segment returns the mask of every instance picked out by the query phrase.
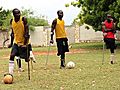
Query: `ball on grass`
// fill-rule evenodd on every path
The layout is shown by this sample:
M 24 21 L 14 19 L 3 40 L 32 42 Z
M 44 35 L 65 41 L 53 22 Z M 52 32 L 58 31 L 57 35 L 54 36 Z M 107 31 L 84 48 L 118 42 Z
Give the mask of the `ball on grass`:
M 9 74 L 5 74 L 7 75 L 4 75 L 3 82 L 6 84 L 12 84 L 13 82 L 13 76 Z
M 75 63 L 73 61 L 69 61 L 66 65 L 67 68 L 69 69 L 73 69 L 75 67 Z

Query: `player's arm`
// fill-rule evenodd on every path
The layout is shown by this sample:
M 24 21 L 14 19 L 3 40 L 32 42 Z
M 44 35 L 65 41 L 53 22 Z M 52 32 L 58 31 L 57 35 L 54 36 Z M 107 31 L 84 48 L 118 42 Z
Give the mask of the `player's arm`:
M 53 37 L 55 28 L 57 23 L 57 19 L 53 20 L 51 28 L 51 38 L 50 43 L 53 43 Z
M 25 40 L 24 41 L 24 45 L 27 45 L 29 40 L 30 35 L 29 34 L 29 29 L 27 21 L 27 19 L 28 18 L 24 17 L 22 19 L 24 26 L 25 33 L 24 36 Z
M 11 26 L 12 24 L 12 20 L 14 19 L 11 19 L 10 22 L 10 29 L 12 30 L 10 36 L 11 39 L 9 40 L 11 40 L 9 46 L 8 44 L 8 48 L 11 48 L 13 44 L 14 39 L 14 35 L 13 30 Z
M 102 22 L 103 33 L 105 33 L 109 30 L 107 28 L 106 30 L 105 22 Z
M 103 23 L 102 21 L 102 28 L 103 36 L 106 36 L 107 35 L 106 30 L 107 32 L 105 25 L 104 21 Z
M 116 33 L 116 22 L 113 22 L 113 32 Z

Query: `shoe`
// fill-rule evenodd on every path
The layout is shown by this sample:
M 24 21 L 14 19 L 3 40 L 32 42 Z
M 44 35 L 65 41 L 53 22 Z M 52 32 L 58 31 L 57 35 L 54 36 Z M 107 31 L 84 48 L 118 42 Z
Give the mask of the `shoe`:
M 112 60 L 111 63 L 112 64 L 114 64 Z
M 31 60 L 35 63 L 37 62 L 35 60 Z
M 60 69 L 65 69 L 65 66 L 60 66 Z
M 31 60 L 35 63 L 36 63 L 36 61 L 34 57 L 30 57 Z
M 60 56 L 59 52 L 58 54 L 57 52 L 57 56 Z

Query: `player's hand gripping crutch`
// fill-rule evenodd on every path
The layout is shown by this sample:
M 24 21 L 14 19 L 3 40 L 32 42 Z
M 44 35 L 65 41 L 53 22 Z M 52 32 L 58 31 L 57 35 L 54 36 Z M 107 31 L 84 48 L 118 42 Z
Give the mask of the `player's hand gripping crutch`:
M 33 62 L 36 63 L 36 61 L 32 51 L 30 51 L 30 57 L 29 57 L 31 64 L 31 68 L 34 73 L 35 71 L 33 67 Z

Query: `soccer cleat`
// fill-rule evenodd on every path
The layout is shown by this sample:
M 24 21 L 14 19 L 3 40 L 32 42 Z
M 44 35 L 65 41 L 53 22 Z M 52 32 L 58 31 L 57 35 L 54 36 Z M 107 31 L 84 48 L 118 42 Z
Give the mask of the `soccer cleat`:
M 65 69 L 65 66 L 60 66 L 60 69 Z
M 34 57 L 30 57 L 30 61 L 31 59 L 35 64 L 36 62 L 36 61 Z
M 111 64 L 113 64 L 113 61 L 111 61 Z
M 58 54 L 57 52 L 57 56 L 60 56 L 59 52 Z

